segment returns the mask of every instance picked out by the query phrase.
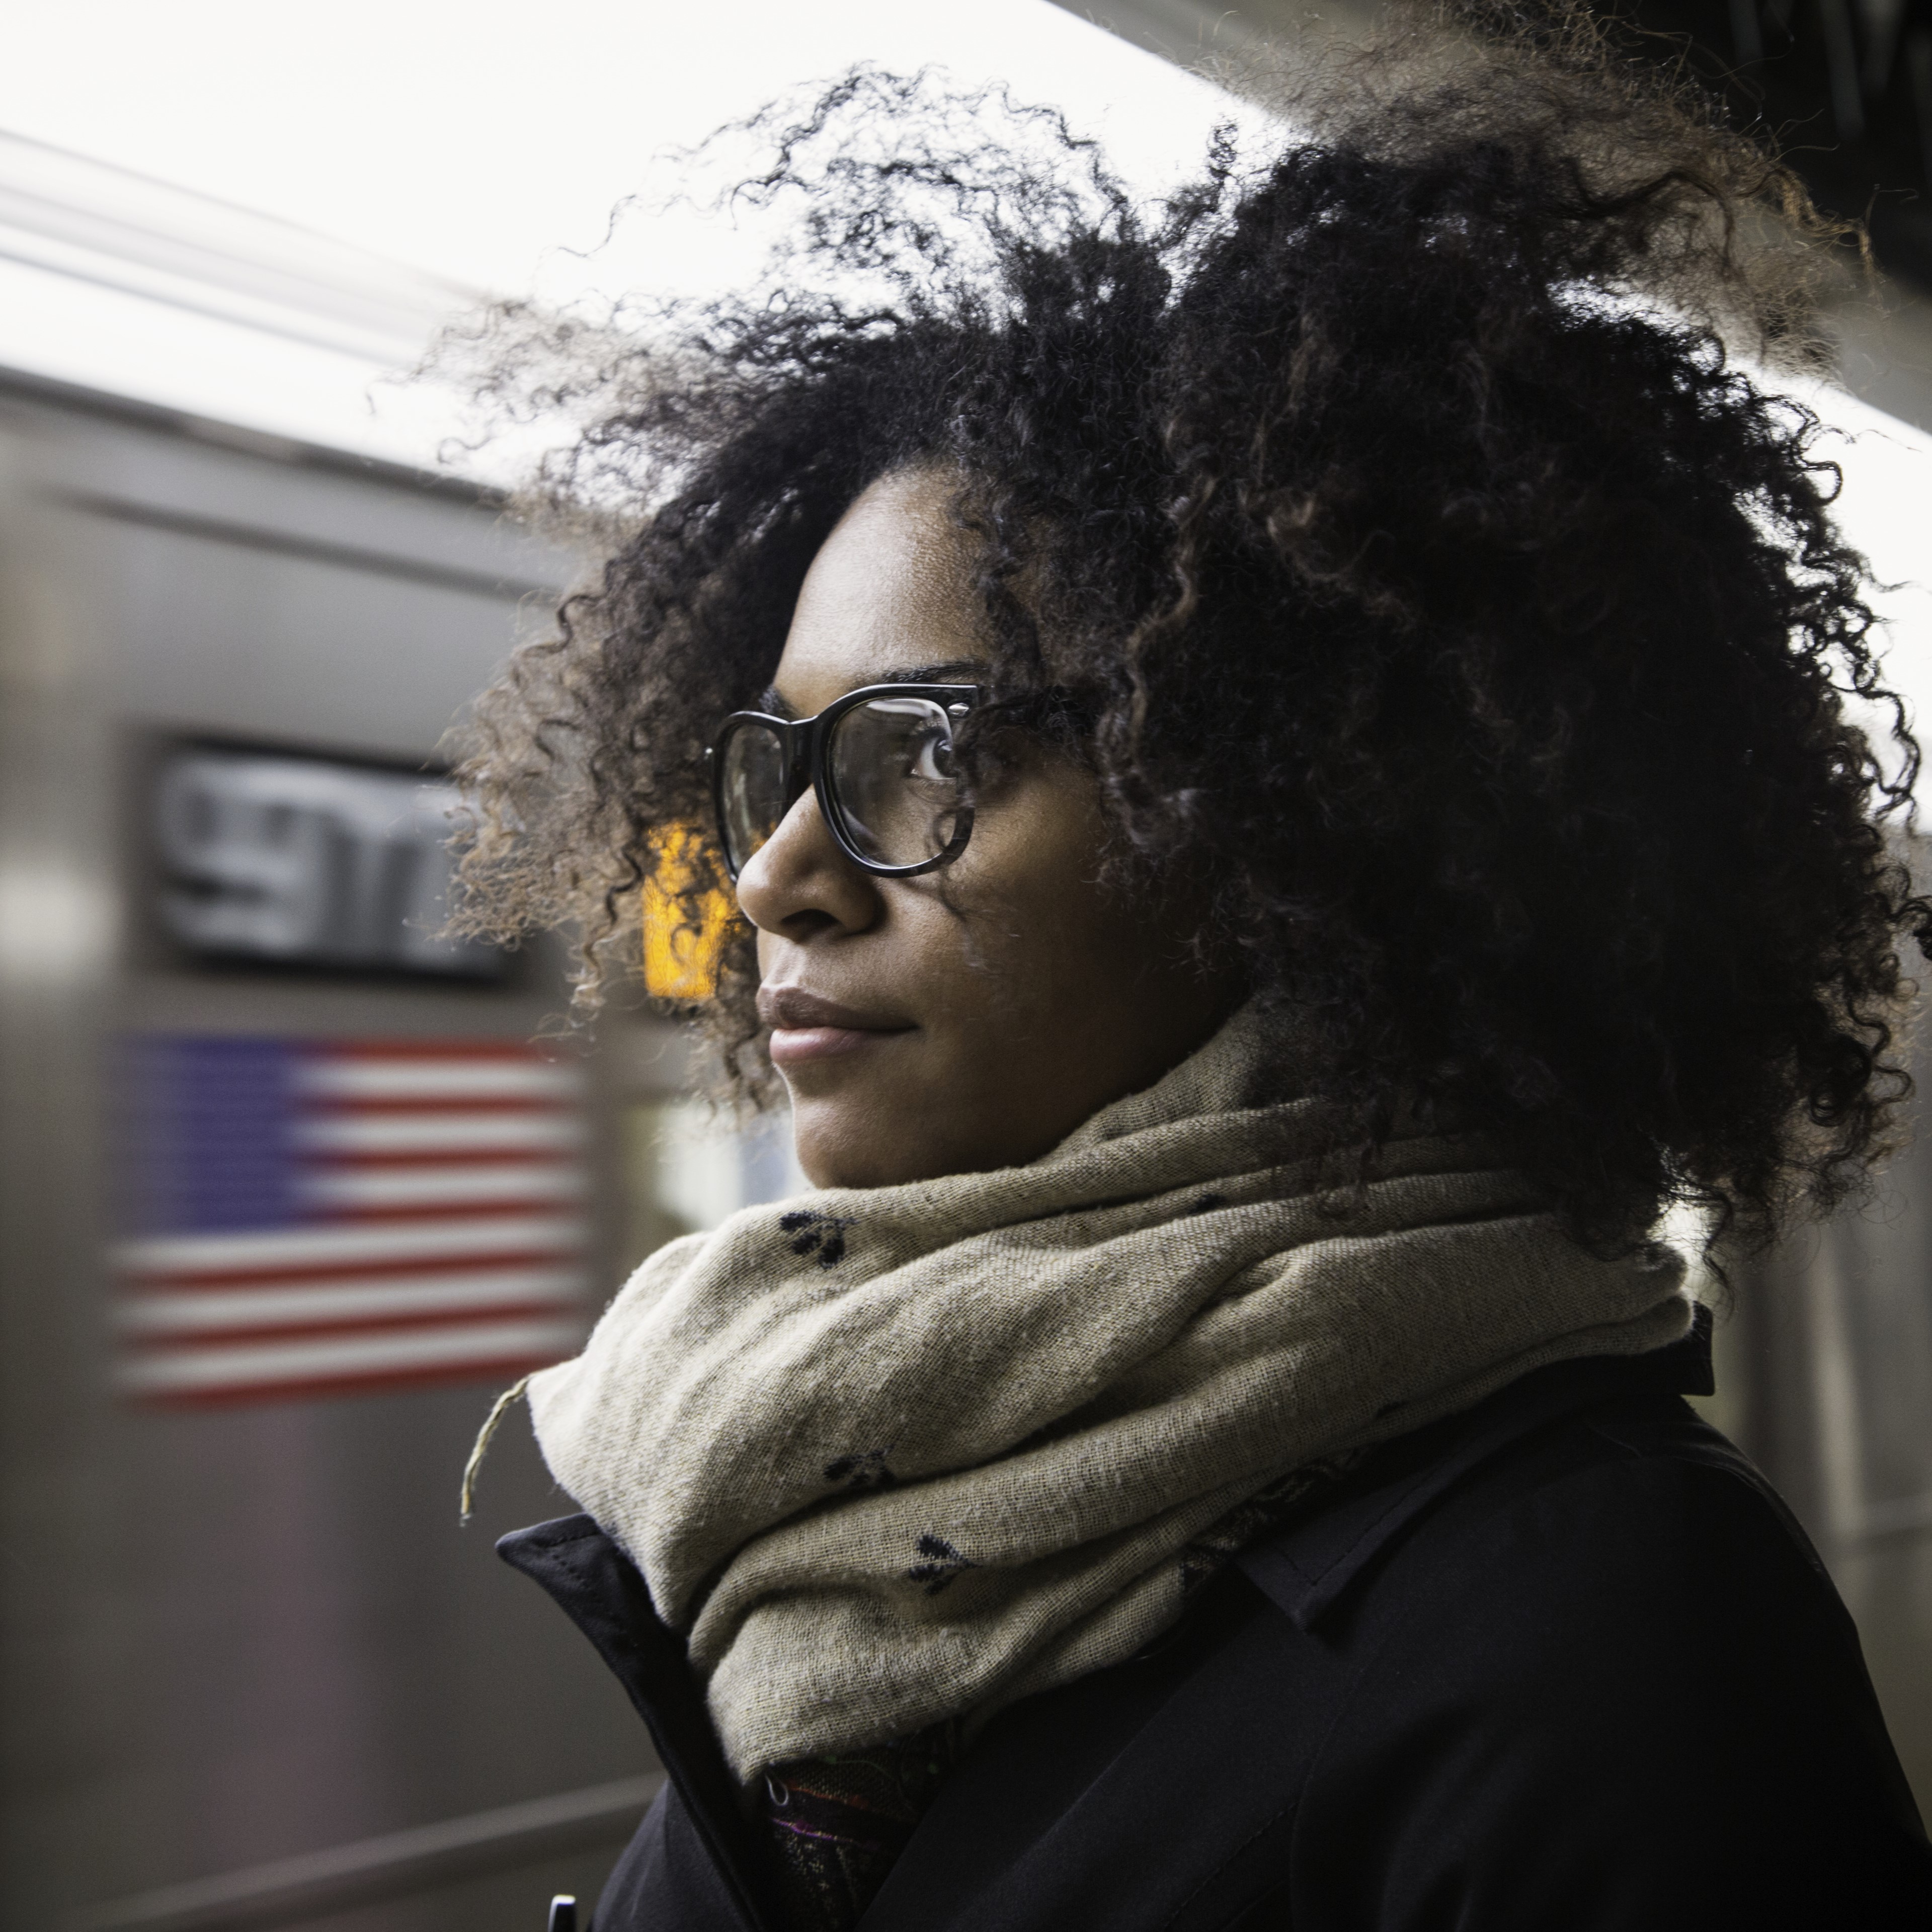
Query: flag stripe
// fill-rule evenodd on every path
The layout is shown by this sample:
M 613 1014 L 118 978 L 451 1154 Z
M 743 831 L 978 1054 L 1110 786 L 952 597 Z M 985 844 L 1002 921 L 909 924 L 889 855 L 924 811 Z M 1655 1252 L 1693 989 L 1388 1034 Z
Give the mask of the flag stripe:
M 392 1150 L 330 1150 L 308 1154 L 305 1164 L 311 1176 L 330 1172 L 432 1168 L 458 1162 L 470 1171 L 525 1165 L 574 1167 L 577 1156 L 572 1151 L 542 1147 L 484 1148 L 469 1150 L 442 1144 L 436 1147 Z
M 536 1063 L 472 1064 L 457 1062 L 371 1060 L 318 1060 L 303 1064 L 296 1075 L 296 1090 L 302 1096 L 354 1101 L 371 1099 L 545 1098 L 566 1101 L 577 1098 L 582 1083 L 574 1070 Z
M 586 1191 L 585 1177 L 576 1163 L 533 1165 L 526 1162 L 512 1164 L 410 1166 L 371 1168 L 329 1166 L 312 1172 L 304 1188 L 306 1199 L 322 1212 L 433 1205 L 457 1209 L 475 1204 L 493 1211 L 508 1211 L 506 1199 L 518 1204 L 580 1199 Z
M 292 1134 L 296 1147 L 317 1156 L 402 1156 L 460 1150 L 480 1158 L 488 1152 L 554 1150 L 561 1154 L 574 1153 L 583 1145 L 583 1126 L 573 1114 L 553 1112 L 484 1114 L 441 1108 L 404 1114 L 334 1112 L 296 1120 Z
M 462 1271 L 469 1274 L 512 1266 L 581 1266 L 582 1250 L 573 1246 L 464 1256 L 440 1254 L 395 1262 L 379 1260 L 348 1266 L 332 1264 L 224 1273 L 206 1271 L 127 1276 L 131 1291 L 137 1292 L 217 1294 L 242 1293 L 259 1286 L 292 1289 L 308 1284 L 410 1280 Z
M 315 1338 L 436 1330 L 501 1323 L 514 1319 L 556 1322 L 562 1312 L 556 1301 L 542 1298 L 534 1301 L 517 1301 L 481 1310 L 473 1307 L 357 1315 L 352 1318 L 294 1322 L 276 1320 L 194 1333 L 190 1342 L 194 1352 L 213 1354 L 259 1343 L 292 1342 Z M 182 1352 L 178 1336 L 135 1335 L 128 1338 L 130 1355 L 166 1352 L 172 1356 Z
M 501 1384 L 554 1362 L 559 1357 L 554 1347 L 536 1351 L 518 1351 L 460 1361 L 372 1368 L 365 1366 L 339 1372 L 288 1375 L 273 1379 L 170 1389 L 120 1385 L 124 1398 L 146 1409 L 202 1411 L 268 1402 L 280 1403 L 417 1391 L 484 1381 Z
M 319 1210 L 319 1218 L 330 1226 L 347 1224 L 394 1224 L 448 1219 L 453 1211 L 460 1210 L 466 1220 L 508 1216 L 527 1216 L 557 1206 L 556 1198 L 526 1193 L 522 1198 L 457 1202 L 446 1199 L 392 1204 L 344 1205 Z
M 448 1114 L 454 1103 L 448 1096 L 415 1096 L 406 1093 L 386 1096 L 344 1098 L 310 1095 L 304 1100 L 306 1118 L 314 1120 L 337 1115 L 361 1118 Z M 574 1100 L 524 1096 L 482 1096 L 460 1099 L 461 1110 L 467 1114 L 554 1118 L 574 1114 Z
M 467 1215 L 392 1229 L 332 1226 L 225 1237 L 201 1235 L 160 1236 L 122 1244 L 116 1256 L 123 1270 L 146 1276 L 186 1274 L 221 1276 L 288 1268 L 343 1267 L 436 1258 L 431 1264 L 449 1266 L 466 1257 L 575 1247 L 586 1235 L 586 1223 L 578 1215 L 550 1213 L 506 1218 L 494 1223 Z
M 280 1321 L 295 1324 L 392 1314 L 429 1313 L 450 1309 L 496 1310 L 542 1301 L 575 1307 L 581 1295 L 581 1272 L 574 1266 L 507 1270 L 495 1274 L 451 1270 L 440 1275 L 376 1276 L 296 1288 L 150 1290 L 125 1296 L 116 1312 L 117 1324 L 129 1335 L 185 1335 L 262 1326 Z
M 374 1060 L 432 1062 L 444 1060 L 474 1063 L 500 1060 L 518 1066 L 536 1065 L 566 1072 L 576 1072 L 568 1063 L 551 1060 L 526 1042 L 465 1037 L 443 1039 L 434 1037 L 316 1040 L 302 1042 L 306 1054 L 314 1062 L 332 1064 Z
M 554 1359 L 575 1345 L 580 1332 L 574 1325 L 556 1322 L 521 1321 L 475 1325 L 464 1329 L 323 1338 L 244 1348 L 128 1356 L 119 1365 L 121 1387 L 134 1394 L 187 1394 L 227 1386 L 263 1388 L 320 1378 L 338 1379 L 396 1371 L 490 1366 L 514 1360 Z

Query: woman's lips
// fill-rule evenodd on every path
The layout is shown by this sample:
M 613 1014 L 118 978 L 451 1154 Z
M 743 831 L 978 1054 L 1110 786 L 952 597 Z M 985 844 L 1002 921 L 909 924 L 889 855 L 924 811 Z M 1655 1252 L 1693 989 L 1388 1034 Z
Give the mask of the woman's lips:
M 890 1033 L 880 1030 L 823 1028 L 774 1029 L 770 1036 L 769 1052 L 772 1064 L 782 1069 L 848 1054 L 896 1036 L 902 1029 Z
M 773 1064 L 782 1068 L 849 1054 L 914 1030 L 910 1024 L 860 1012 L 800 987 L 762 986 L 758 1000 L 760 1017 L 772 1029 L 769 1051 Z

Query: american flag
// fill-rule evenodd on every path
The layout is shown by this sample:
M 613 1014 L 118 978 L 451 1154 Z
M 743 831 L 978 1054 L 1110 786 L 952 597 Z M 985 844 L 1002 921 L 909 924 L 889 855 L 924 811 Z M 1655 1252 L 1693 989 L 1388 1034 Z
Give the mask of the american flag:
M 586 1227 L 580 1073 L 520 1042 L 491 1040 L 310 1040 L 278 1037 L 141 1035 L 124 1042 L 123 1127 L 130 1237 L 118 1246 L 118 1379 L 122 1391 L 140 1400 L 189 1406 L 306 1396 L 516 1374 L 572 1353 L 584 1336 Z

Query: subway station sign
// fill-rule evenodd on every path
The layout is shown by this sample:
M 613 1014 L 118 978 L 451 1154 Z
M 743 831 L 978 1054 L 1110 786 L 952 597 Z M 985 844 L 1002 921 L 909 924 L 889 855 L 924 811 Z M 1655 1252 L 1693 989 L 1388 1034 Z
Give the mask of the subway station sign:
M 452 838 L 460 794 L 448 781 L 304 754 L 184 746 L 164 752 L 155 773 L 149 816 L 159 872 L 154 906 L 162 931 L 190 953 L 217 959 L 261 962 L 322 969 L 490 978 L 502 972 L 502 953 L 477 941 L 442 937 L 452 884 Z

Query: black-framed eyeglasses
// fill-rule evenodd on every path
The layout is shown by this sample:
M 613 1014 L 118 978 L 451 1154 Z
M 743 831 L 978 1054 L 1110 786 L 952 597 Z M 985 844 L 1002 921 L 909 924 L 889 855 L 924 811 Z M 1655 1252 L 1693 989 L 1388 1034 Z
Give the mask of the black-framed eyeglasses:
M 751 711 L 733 713 L 720 725 L 709 754 L 715 812 L 728 869 L 734 880 L 808 788 L 814 792 L 826 824 L 842 851 L 862 869 L 879 876 L 905 877 L 926 872 L 956 860 L 968 842 L 974 818 L 955 750 L 955 734 L 982 699 L 976 685 L 904 683 L 866 686 L 846 694 L 814 717 L 791 721 Z

